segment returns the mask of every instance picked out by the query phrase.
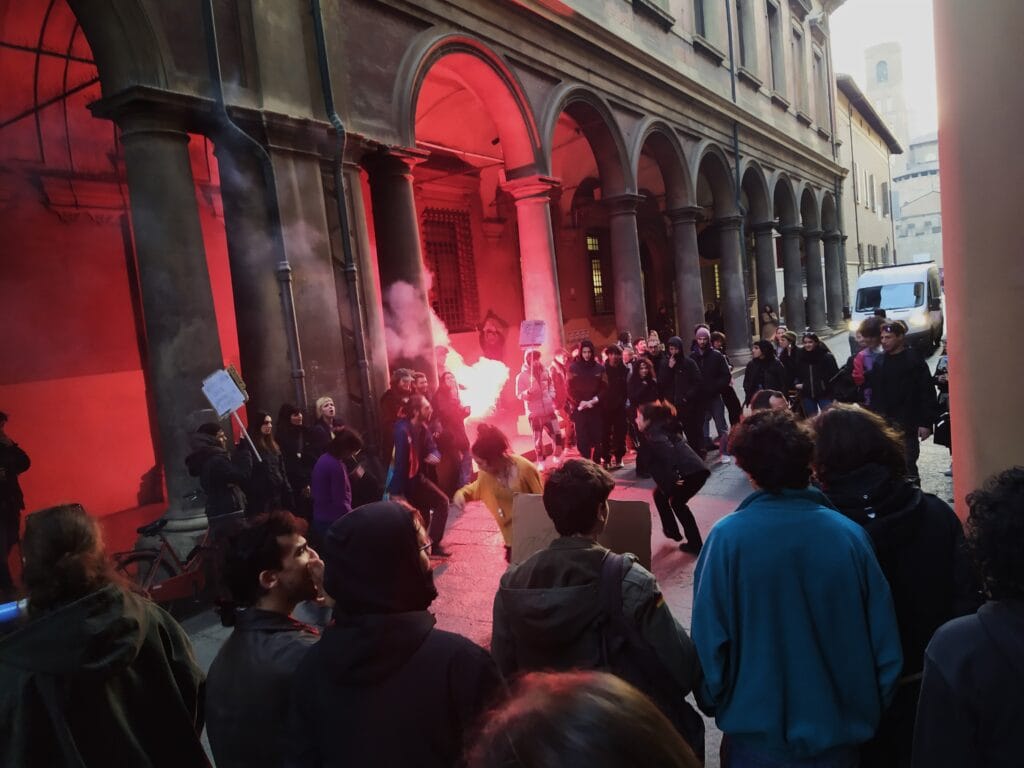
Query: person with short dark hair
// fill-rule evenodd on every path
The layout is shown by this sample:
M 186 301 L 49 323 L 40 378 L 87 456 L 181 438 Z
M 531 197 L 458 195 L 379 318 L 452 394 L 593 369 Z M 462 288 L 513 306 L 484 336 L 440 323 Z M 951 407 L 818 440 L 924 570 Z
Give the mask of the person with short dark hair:
M 866 380 L 878 359 L 884 354 L 881 344 L 881 328 L 885 323 L 884 319 L 873 316 L 862 321 L 857 330 L 856 337 L 861 348 L 854 357 L 851 369 L 851 377 L 856 386 L 860 388 L 861 402 L 870 407 L 871 403 L 871 389 L 867 385 Z
M 716 446 L 720 449 L 720 460 L 724 463 L 729 462 L 728 449 L 728 429 L 725 419 L 724 403 L 720 394 L 726 386 L 731 386 L 731 377 L 727 361 L 724 355 L 711 345 L 711 332 L 705 325 L 699 325 L 695 329 L 691 357 L 700 372 L 700 384 L 699 406 L 702 413 L 702 442 L 694 450 L 703 450 L 712 445 L 710 438 L 710 422 L 714 420 L 718 434 Z
M 610 345 L 605 350 L 605 375 L 607 382 L 607 389 L 601 399 L 601 404 L 604 414 L 603 436 L 601 452 L 601 457 L 608 469 L 613 470 L 621 469 L 626 450 L 627 406 L 628 394 L 627 390 L 628 370 L 623 362 L 622 350 L 618 346 Z
M 396 368 L 391 372 L 389 389 L 380 397 L 381 458 L 383 466 L 387 467 L 392 461 L 394 445 L 394 427 L 400 416 L 400 412 L 404 404 L 413 393 L 413 372 L 406 368 Z
M 204 675 L 196 661 L 188 635 L 165 610 L 128 589 L 113 572 L 97 522 L 79 504 L 66 504 L 28 514 L 22 546 L 24 565 L 22 577 L 28 600 L 28 622 L 0 640 L 0 766 L 147 766 L 153 768 L 209 767 L 200 739 L 203 726 L 202 694 Z
M 344 459 L 352 454 L 353 444 L 348 434 L 350 430 L 345 428 L 328 444 L 327 449 L 318 459 L 313 469 L 311 480 L 313 507 L 312 536 L 318 545 L 333 522 L 349 513 L 352 508 L 352 485 Z
M 0 410 L 0 602 L 13 594 L 14 586 L 8 562 L 10 553 L 19 540 L 21 512 L 25 507 L 23 494 L 17 477 L 30 468 L 31 462 L 27 453 L 6 434 L 8 415 Z
M 659 388 L 653 365 L 647 356 L 639 356 L 634 362 L 633 372 L 629 376 L 627 380 L 627 391 L 628 401 L 627 406 L 628 422 L 627 426 L 632 440 L 636 448 L 636 471 L 637 477 L 649 477 L 650 474 L 646 466 L 646 457 L 643 448 L 643 436 L 636 424 L 637 409 L 644 404 L 656 401 L 660 398 Z
M 490 715 L 468 754 L 468 768 L 493 768 L 497 766 L 517 766 L 521 768 L 564 768 L 568 766 L 585 766 L 589 768 L 699 768 L 701 763 L 665 716 L 646 695 L 618 677 L 607 673 L 590 671 L 575 671 L 558 673 L 532 672 L 519 680 L 510 699 Z
M 731 377 L 734 369 L 727 352 L 727 337 L 724 332 L 712 332 L 711 341 L 711 346 L 725 357 L 727 368 L 730 374 L 730 379 L 720 392 L 725 409 L 728 415 L 730 426 L 739 423 L 742 413 L 742 405 L 735 390 Z
M 915 483 L 920 484 L 917 462 L 920 452 L 920 442 L 930 435 L 938 414 L 936 392 L 927 363 L 916 351 L 905 344 L 906 326 L 899 320 L 883 324 L 881 328 L 881 342 L 884 352 L 875 362 L 865 380 L 871 391 L 871 408 L 903 431 L 908 477 Z
M 676 410 L 684 433 L 691 448 L 703 458 L 706 453 L 703 439 L 704 397 L 701 374 L 696 362 L 685 354 L 685 346 L 683 340 L 677 336 L 669 337 L 666 347 L 666 352 L 656 370 L 656 375 L 661 399 L 671 403 Z
M 749 403 L 749 408 L 752 413 L 767 410 L 790 410 L 789 401 L 781 391 L 765 389 L 757 392 L 751 399 Z
M 609 662 L 603 642 L 606 613 L 601 594 L 602 574 L 609 551 L 597 543 L 608 517 L 608 498 L 615 484 L 609 473 L 593 462 L 573 458 L 548 475 L 543 494 L 544 507 L 559 536 L 547 547 L 505 572 L 494 600 L 492 653 L 504 677 L 542 669 L 597 668 Z M 621 603 L 623 616 L 637 631 L 653 653 L 654 661 L 663 672 L 659 681 L 672 688 L 679 703 L 701 679 L 692 642 L 670 612 L 654 576 L 627 553 L 622 574 L 615 572 L 615 579 L 621 579 Z M 703 755 L 703 737 L 689 745 Z
M 697 700 L 724 733 L 729 766 L 846 768 L 857 765 L 859 745 L 872 737 L 896 687 L 902 665 L 900 640 L 889 588 L 864 529 L 834 510 L 823 493 L 808 486 L 814 441 L 789 412 L 761 410 L 733 429 L 730 446 L 738 466 L 746 473 L 755 491 L 710 530 L 695 571 L 692 632 L 706 680 Z
M 670 403 L 652 402 L 640 406 L 636 419 L 637 427 L 644 436 L 645 464 L 656 483 L 653 496 L 665 536 L 677 542 L 682 542 L 684 532 L 687 540 L 679 546 L 680 550 L 692 554 L 700 554 L 703 539 L 688 503 L 703 487 L 710 473 L 703 461 L 686 442 L 678 424 L 674 407 Z
M 993 476 L 966 498 L 970 509 L 965 532 L 969 551 L 981 579 L 987 602 L 973 615 L 956 618 L 939 628 L 926 648 L 913 747 L 913 768 L 960 768 L 964 766 L 988 766 L 1002 768 L 1019 765 L 1024 748 L 1024 513 L 1024 467 L 1017 466 Z
M 567 384 L 576 431 L 577 447 L 582 458 L 600 461 L 604 421 L 601 400 L 608 385 L 604 367 L 596 358 L 595 345 L 589 340 L 582 340 L 578 346 L 579 358 L 570 365 Z
M 454 768 L 461 760 L 465 740 L 475 722 L 503 691 L 500 675 L 487 652 L 461 635 L 438 629 L 429 608 L 437 596 L 428 555 L 430 541 L 415 509 L 404 503 L 389 501 L 365 505 L 336 522 L 329 531 L 322 554 L 325 565 L 324 589 L 335 600 L 333 621 L 324 631 L 320 641 L 307 652 L 293 677 L 288 735 L 290 748 L 283 764 L 287 768 L 350 766 L 415 766 L 419 768 Z
M 906 463 L 901 435 L 876 414 L 855 405 L 837 404 L 817 417 L 812 424 L 815 438 L 814 471 L 817 482 L 836 508 L 867 531 L 893 597 L 903 651 L 902 677 L 893 701 L 884 714 L 877 735 L 861 748 L 861 764 L 878 768 L 902 768 L 910 763 L 914 724 L 925 648 L 937 628 L 952 618 L 973 612 L 978 607 L 978 590 L 971 577 L 961 523 L 951 508 L 938 497 L 924 493 L 906 479 Z
M 247 526 L 230 539 L 225 552 L 223 576 L 234 602 L 230 610 L 235 627 L 214 658 L 208 673 L 205 698 L 208 738 L 218 768 L 279 767 L 289 749 L 284 727 L 287 717 L 292 676 L 302 658 L 319 637 L 317 630 L 290 617 L 299 602 L 320 598 L 323 579 L 323 562 L 305 540 L 306 523 L 285 510 L 254 517 Z M 245 609 L 235 614 L 235 606 Z

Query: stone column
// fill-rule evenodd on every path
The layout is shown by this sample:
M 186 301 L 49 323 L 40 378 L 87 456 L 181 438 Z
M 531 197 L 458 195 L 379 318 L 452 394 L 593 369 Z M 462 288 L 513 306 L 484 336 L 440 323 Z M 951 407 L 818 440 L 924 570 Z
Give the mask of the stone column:
M 541 349 L 545 359 L 551 359 L 556 348 L 564 346 L 564 331 L 550 208 L 550 191 L 559 183 L 555 179 L 539 176 L 534 176 L 509 182 L 503 188 L 513 196 L 516 202 L 521 274 L 523 283 L 524 315 L 526 320 L 544 320 L 547 327 L 547 342 Z
M 722 311 L 728 343 L 727 351 L 734 364 L 748 362 L 751 356 L 750 347 L 749 309 L 742 265 L 743 244 L 741 234 L 742 216 L 730 216 L 717 221 L 719 238 L 720 256 L 720 277 L 722 297 Z
M 696 224 L 701 216 L 701 209 L 697 207 L 688 207 L 666 211 L 672 227 L 672 244 L 675 276 L 676 296 L 676 328 L 682 338 L 688 338 L 695 326 L 704 321 L 704 308 Z
M 776 312 L 780 311 L 776 278 L 776 257 L 773 232 L 775 228 L 775 223 L 771 221 L 754 224 L 757 291 L 757 315 L 760 328 L 760 316 L 765 304 L 769 304 Z
M 838 231 L 830 231 L 824 235 L 825 251 L 825 277 L 827 300 L 827 317 L 828 325 L 837 330 L 843 326 L 843 307 L 845 303 L 842 281 L 843 266 L 842 261 L 841 246 L 842 234 Z
M 624 194 L 606 198 L 605 202 L 609 206 L 614 286 L 613 291 L 616 325 L 619 332 L 629 330 L 635 339 L 645 335 L 647 330 L 646 305 L 644 292 L 636 214 L 637 208 L 643 197 L 635 194 Z
M 432 387 L 436 386 L 437 376 L 428 293 L 428 278 L 423 261 L 419 225 L 413 189 L 413 168 L 427 157 L 427 153 L 411 149 L 393 149 L 367 158 L 366 165 L 369 172 L 377 248 L 389 360 L 394 367 L 409 367 L 426 373 Z
M 783 241 L 784 287 L 784 295 L 786 306 L 784 315 L 786 325 L 799 336 L 807 326 L 804 303 L 802 269 L 800 257 L 800 240 L 803 229 L 798 225 L 787 225 L 780 228 Z
M 242 371 L 250 394 L 249 413 L 262 410 L 275 416 L 282 402 L 298 402 L 291 369 L 280 285 L 275 274 L 284 256 L 280 246 L 279 233 L 272 230 L 280 224 L 272 219 L 266 179 L 260 163 L 249 148 L 238 148 L 219 141 L 214 146 L 219 166 L 225 225 Z
M 826 317 L 824 277 L 822 265 L 821 230 L 804 230 L 804 247 L 805 265 L 807 277 L 807 304 L 808 324 L 814 332 L 821 332 L 827 329 Z
M 942 227 L 950 376 L 950 397 L 956 509 L 961 519 L 967 515 L 966 495 L 980 486 L 992 474 L 1024 463 L 1021 416 L 1014 406 L 1020 399 L 1020 382 L 1024 376 L 1024 357 L 1017 353 L 1013 339 L 1024 325 L 1024 279 L 1020 243 L 1020 181 L 1024 176 L 1024 153 L 1010 149 L 1019 144 L 1024 112 L 1019 73 L 1024 67 L 1024 47 L 1020 43 L 1020 31 L 1024 26 L 1024 5 L 1016 0 L 992 0 L 979 14 L 977 5 L 956 0 L 935 0 L 934 11 L 939 102 Z M 999 120 L 981 120 L 978 116 L 999 113 Z
M 209 406 L 201 391 L 202 380 L 223 364 L 188 147 L 190 137 L 182 124 L 147 105 L 115 115 L 123 142 L 147 343 L 147 358 L 153 390 L 169 517 L 185 520 L 174 528 L 187 529 L 190 518 L 200 527 L 206 524 L 203 508 L 189 508 L 182 497 L 197 488 L 197 480 L 189 475 L 184 462 L 190 450 L 190 435 Z

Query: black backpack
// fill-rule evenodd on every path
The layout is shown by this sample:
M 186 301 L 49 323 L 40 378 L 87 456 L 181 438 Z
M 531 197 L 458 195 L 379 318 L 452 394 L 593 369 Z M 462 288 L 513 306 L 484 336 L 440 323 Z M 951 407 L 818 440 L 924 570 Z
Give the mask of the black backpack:
M 862 388 L 857 385 L 852 378 L 853 355 L 848 360 L 829 381 L 829 388 L 834 400 L 843 403 L 863 403 L 864 399 Z
M 622 612 L 622 582 L 632 565 L 631 561 L 619 554 L 608 552 L 603 560 L 600 581 L 600 591 L 603 614 L 601 638 L 601 668 L 621 678 L 649 696 L 675 727 L 703 764 L 705 755 L 704 743 L 705 729 L 703 719 L 680 694 L 671 677 L 651 646 Z

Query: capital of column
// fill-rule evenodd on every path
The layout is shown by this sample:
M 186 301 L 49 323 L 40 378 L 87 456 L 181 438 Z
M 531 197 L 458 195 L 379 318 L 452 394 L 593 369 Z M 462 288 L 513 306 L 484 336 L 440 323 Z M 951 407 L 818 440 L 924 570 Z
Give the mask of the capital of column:
M 824 233 L 823 238 L 826 242 L 832 243 L 836 243 L 840 242 L 844 238 L 841 232 L 837 230 L 833 230 Z
M 426 151 L 414 148 L 391 147 L 364 157 L 364 164 L 372 175 L 382 175 L 401 176 L 411 178 L 415 166 L 423 162 L 429 157 L 430 153 Z
M 804 231 L 804 235 L 805 239 L 813 240 L 822 239 L 823 231 L 819 229 L 808 229 Z
M 189 129 L 199 118 L 200 107 L 191 98 L 146 86 L 133 86 L 120 92 L 92 103 L 88 106 L 94 116 L 114 121 L 120 129 L 122 142 L 129 143 L 145 135 L 159 135 L 163 138 L 170 138 L 187 143 Z
M 560 185 L 560 179 L 536 174 L 530 176 L 511 180 L 501 185 L 502 189 L 512 195 L 518 205 L 535 204 L 545 204 L 549 202 L 552 191 Z
M 610 197 L 604 198 L 603 203 L 608 206 L 610 215 L 613 216 L 635 215 L 639 204 L 646 198 L 642 195 L 628 193 L 624 193 Z
M 703 209 L 698 206 L 681 207 L 664 212 L 671 224 L 694 224 L 702 220 L 703 216 Z
M 770 235 L 775 231 L 777 224 L 775 220 L 771 220 L 753 224 L 750 229 L 758 236 Z
M 716 219 L 715 223 L 721 230 L 739 230 L 744 220 L 742 216 L 734 215 L 730 216 L 727 216 Z
M 374 144 L 368 141 L 361 135 L 349 133 L 346 137 L 342 160 L 344 167 L 356 167 L 361 166 L 365 158 L 371 154 L 374 150 Z
M 783 238 L 788 239 L 797 239 L 803 234 L 803 227 L 799 225 L 785 225 L 778 228 Z

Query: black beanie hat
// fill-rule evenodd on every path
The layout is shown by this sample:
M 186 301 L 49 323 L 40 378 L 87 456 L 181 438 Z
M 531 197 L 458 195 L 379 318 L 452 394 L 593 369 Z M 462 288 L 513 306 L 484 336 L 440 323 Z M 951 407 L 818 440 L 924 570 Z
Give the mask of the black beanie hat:
M 324 589 L 336 602 L 335 613 L 353 615 L 398 613 L 426 610 L 437 596 L 431 571 L 424 568 L 420 553 L 420 544 L 410 508 L 394 502 L 382 501 L 361 506 L 336 521 L 328 531 L 321 554 L 325 564 Z

